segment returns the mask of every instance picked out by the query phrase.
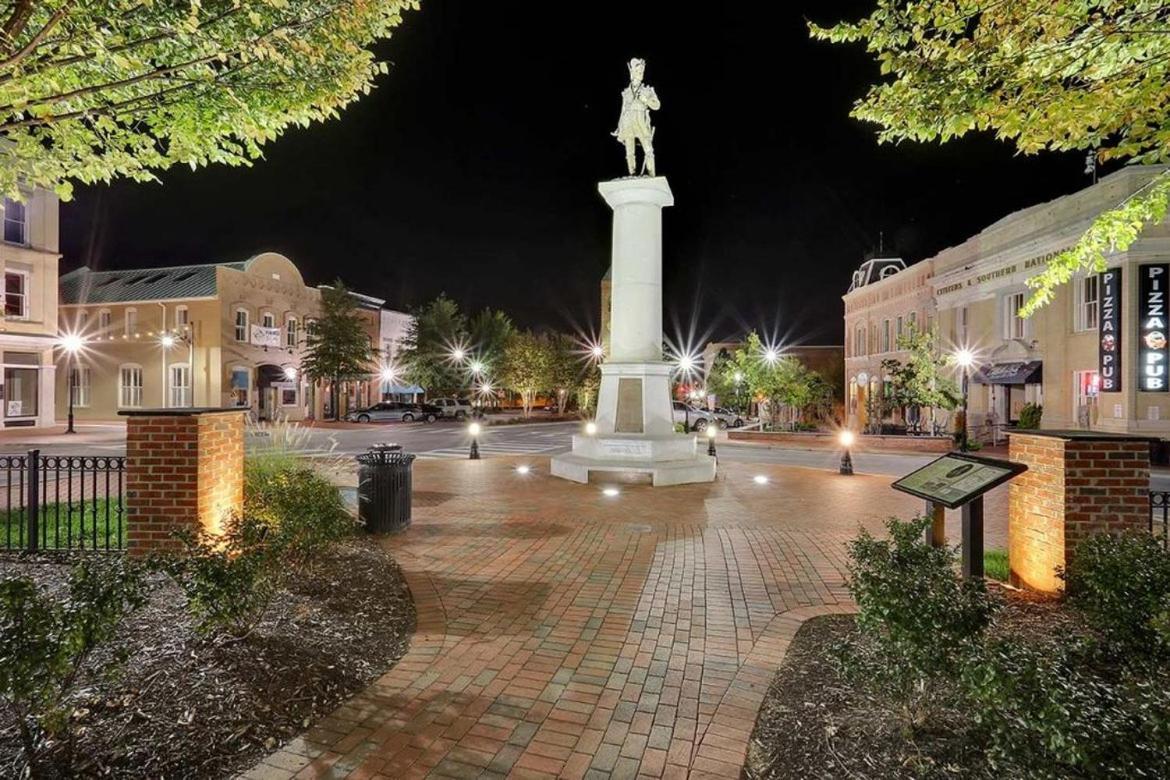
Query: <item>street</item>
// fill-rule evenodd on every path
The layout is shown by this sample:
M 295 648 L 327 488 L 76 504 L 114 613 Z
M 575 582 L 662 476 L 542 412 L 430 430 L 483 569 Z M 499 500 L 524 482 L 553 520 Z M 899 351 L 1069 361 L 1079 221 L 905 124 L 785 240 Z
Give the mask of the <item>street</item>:
M 303 442 L 299 448 L 306 455 L 354 456 L 379 443 L 395 443 L 421 458 L 466 458 L 470 440 L 467 424 L 442 421 L 435 423 L 389 423 L 302 428 Z M 11 428 L 0 433 L 0 454 L 22 454 L 36 447 L 44 454 L 71 455 L 119 455 L 125 452 L 125 427 L 121 423 L 87 424 L 77 426 L 78 434 L 70 435 L 59 431 L 30 433 Z M 485 426 L 478 437 L 481 457 L 530 455 L 549 456 L 570 449 L 572 434 L 581 430 L 579 423 L 537 423 Z M 716 443 L 719 458 L 727 462 L 787 465 L 837 471 L 841 453 L 819 450 L 782 449 L 752 444 L 730 444 L 722 433 Z M 853 452 L 854 469 L 857 473 L 890 476 L 902 476 L 932 460 L 932 455 L 875 453 Z M 1170 470 L 1159 468 L 1151 474 L 1151 490 L 1170 491 Z M 248 435 L 249 448 L 262 446 L 263 437 Z

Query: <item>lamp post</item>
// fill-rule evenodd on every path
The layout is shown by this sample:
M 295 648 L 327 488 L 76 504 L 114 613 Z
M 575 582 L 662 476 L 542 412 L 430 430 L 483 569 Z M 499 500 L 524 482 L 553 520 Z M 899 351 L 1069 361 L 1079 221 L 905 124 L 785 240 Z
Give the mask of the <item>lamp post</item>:
M 843 452 L 841 458 L 839 466 L 839 474 L 844 475 L 853 475 L 854 472 L 850 449 L 856 439 L 853 432 L 849 430 L 842 430 L 839 435 L 839 441 L 843 448 Z
M 967 450 L 969 445 L 968 422 L 969 387 L 969 377 L 970 369 L 975 361 L 975 356 L 970 349 L 964 348 L 955 353 L 955 361 L 962 368 L 961 385 L 962 402 L 961 411 L 961 426 L 959 434 L 959 448 L 962 452 Z
M 388 388 L 393 386 L 393 383 L 396 378 L 396 372 L 394 368 L 390 366 L 384 366 L 379 373 L 384 386 Z M 386 400 L 387 391 L 385 389 L 380 393 L 382 402 Z
M 66 434 L 72 434 L 76 433 L 74 424 L 75 420 L 74 410 L 77 381 L 77 374 L 76 357 L 84 345 L 84 340 L 80 335 L 68 334 L 61 339 L 61 345 L 69 357 L 68 366 L 68 409 Z
M 705 431 L 708 441 L 707 455 L 713 457 L 717 457 L 715 443 L 718 426 L 709 422 Z
M 469 451 L 469 460 L 479 460 L 480 458 L 478 443 L 478 436 L 481 430 L 481 425 L 477 422 L 473 422 L 468 426 L 468 431 L 471 437 L 471 443 Z

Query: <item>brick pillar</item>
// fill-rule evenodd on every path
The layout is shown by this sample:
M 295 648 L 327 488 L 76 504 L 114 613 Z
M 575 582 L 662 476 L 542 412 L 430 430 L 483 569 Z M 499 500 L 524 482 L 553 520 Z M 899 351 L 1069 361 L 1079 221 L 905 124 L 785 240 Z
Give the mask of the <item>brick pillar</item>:
M 1146 529 L 1148 524 L 1149 457 L 1150 439 L 1083 431 L 1010 432 L 1010 460 L 1028 465 L 1028 470 L 1010 482 L 1008 540 L 1012 584 L 1044 592 L 1057 592 L 1062 587 L 1055 570 L 1065 565 L 1078 543 L 1094 533 Z
M 170 533 L 181 527 L 217 532 L 225 516 L 241 510 L 243 499 L 244 409 L 163 409 L 122 412 L 127 417 L 126 506 L 127 546 L 132 555 L 175 547 Z

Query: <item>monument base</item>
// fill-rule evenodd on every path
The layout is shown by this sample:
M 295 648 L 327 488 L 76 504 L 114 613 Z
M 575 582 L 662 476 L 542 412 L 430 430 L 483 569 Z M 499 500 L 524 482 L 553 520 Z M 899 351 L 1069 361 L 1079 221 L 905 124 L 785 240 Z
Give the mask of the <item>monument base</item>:
M 698 451 L 696 437 L 692 435 L 674 434 L 647 436 L 636 434 L 601 434 L 594 436 L 574 435 L 572 452 L 553 457 L 551 461 L 551 473 L 555 476 L 581 483 L 588 483 L 592 473 L 629 474 L 648 474 L 654 486 L 663 486 L 714 481 L 716 473 L 716 459 Z

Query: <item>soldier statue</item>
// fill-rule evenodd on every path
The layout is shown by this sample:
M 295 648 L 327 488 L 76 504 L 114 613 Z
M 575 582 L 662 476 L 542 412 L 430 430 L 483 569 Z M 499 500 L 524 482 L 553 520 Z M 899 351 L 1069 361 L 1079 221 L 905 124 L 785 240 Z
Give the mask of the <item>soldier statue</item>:
M 640 143 L 643 151 L 643 175 L 655 176 L 655 160 L 653 146 L 654 130 L 650 121 L 650 111 L 660 109 L 660 103 L 654 89 L 643 83 L 645 60 L 634 58 L 628 64 L 630 75 L 630 85 L 622 92 L 622 108 L 617 128 L 613 135 L 625 146 L 629 176 L 636 176 L 636 143 Z

